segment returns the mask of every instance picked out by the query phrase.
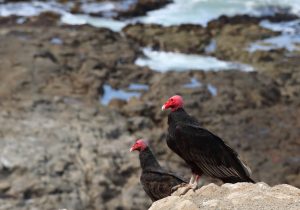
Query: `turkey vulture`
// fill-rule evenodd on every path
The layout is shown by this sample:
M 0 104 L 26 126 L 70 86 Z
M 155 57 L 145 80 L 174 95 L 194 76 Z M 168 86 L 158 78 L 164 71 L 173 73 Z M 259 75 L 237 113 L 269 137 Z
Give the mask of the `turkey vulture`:
M 237 153 L 231 148 L 219 137 L 207 130 L 201 127 L 198 121 L 194 118 L 187 114 L 183 108 L 183 100 L 181 96 L 176 95 L 168 99 L 169 100 L 162 106 L 162 110 L 171 109 L 171 112 L 168 116 L 168 133 L 166 141 L 169 148 L 183 159 L 184 159 L 191 169 L 192 175 L 190 182 L 190 186 L 195 189 L 197 185 L 198 180 L 202 174 L 222 180 L 225 183 L 248 182 L 255 183 L 250 177 L 250 170 L 239 158 Z
M 135 150 L 139 151 L 139 155 L 140 163 L 142 169 L 142 173 L 140 179 L 141 185 L 142 183 L 143 188 L 147 194 L 153 202 L 168 196 L 172 194 L 172 188 L 187 183 L 183 179 L 173 174 L 166 171 L 162 168 L 158 162 L 150 149 L 146 143 L 141 139 L 136 141 L 136 143 L 131 147 L 130 152 Z

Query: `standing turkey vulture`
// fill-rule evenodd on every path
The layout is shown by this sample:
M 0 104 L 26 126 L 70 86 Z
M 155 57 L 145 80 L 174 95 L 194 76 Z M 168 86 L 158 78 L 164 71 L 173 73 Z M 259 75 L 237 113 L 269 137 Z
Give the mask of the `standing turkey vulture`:
M 131 147 L 130 152 L 135 150 L 139 151 L 139 155 L 140 163 L 142 169 L 142 173 L 140 179 L 141 185 L 142 183 L 143 188 L 147 194 L 153 202 L 168 196 L 171 195 L 173 187 L 183 184 L 187 184 L 184 180 L 177 176 L 164 170 L 160 165 L 154 156 L 152 152 L 146 143 L 141 139 L 136 141 L 136 143 Z
M 168 126 L 169 124 L 167 139 L 167 144 L 171 150 L 184 159 L 191 169 L 192 175 L 189 186 L 195 189 L 197 187 L 197 183 L 201 175 L 204 174 L 221 180 L 225 183 L 248 182 L 255 183 L 250 177 L 250 171 L 238 157 L 238 155 L 234 150 L 224 143 L 222 139 L 205 129 L 200 127 L 200 125 L 198 121 L 186 113 L 183 107 L 183 100 L 181 96 L 176 95 L 168 99 L 169 100 L 162 106 L 162 110 L 171 109 L 171 112 L 168 116 Z

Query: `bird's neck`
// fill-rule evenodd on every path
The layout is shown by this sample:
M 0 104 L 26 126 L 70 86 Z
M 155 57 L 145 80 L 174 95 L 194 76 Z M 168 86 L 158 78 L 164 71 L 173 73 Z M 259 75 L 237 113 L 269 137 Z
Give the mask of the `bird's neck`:
M 140 152 L 139 156 L 141 167 L 143 171 L 148 170 L 160 168 L 162 167 L 160 165 L 154 156 L 151 150 L 147 147 L 147 148 Z
M 189 119 L 189 116 L 185 111 L 183 108 L 180 108 L 175 111 L 173 111 L 169 114 L 168 119 L 168 124 L 171 124 L 171 122 L 178 122 L 186 120 L 188 117 Z

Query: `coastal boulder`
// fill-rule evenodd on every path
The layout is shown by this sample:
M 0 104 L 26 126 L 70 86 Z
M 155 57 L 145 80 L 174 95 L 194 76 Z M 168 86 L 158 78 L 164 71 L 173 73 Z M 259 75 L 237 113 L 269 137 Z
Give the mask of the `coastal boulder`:
M 293 210 L 300 209 L 300 189 L 286 184 L 277 185 L 273 187 L 261 182 L 256 184 L 245 183 L 231 184 L 224 184 L 220 186 L 213 184 L 206 185 L 195 191 L 190 190 L 185 195 L 181 195 L 183 188 L 178 190 L 168 197 L 155 202 L 151 207 L 150 210 L 157 210 L 161 209 L 168 210 L 193 210 L 200 209 L 204 210 L 219 209 L 225 210 L 234 209 L 252 210 L 261 209 L 284 209 Z

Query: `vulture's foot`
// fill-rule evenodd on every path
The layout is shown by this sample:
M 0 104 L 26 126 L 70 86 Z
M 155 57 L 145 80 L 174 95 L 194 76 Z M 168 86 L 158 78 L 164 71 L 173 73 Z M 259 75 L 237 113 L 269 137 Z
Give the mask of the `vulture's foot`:
M 190 184 L 184 183 L 180 183 L 182 184 L 177 185 L 173 187 L 172 186 L 171 192 L 173 193 L 178 190 L 178 189 L 186 186 Z
M 189 184 L 183 183 L 185 184 L 181 184 L 176 186 L 172 188 L 172 192 L 178 191 L 177 192 L 176 194 L 180 196 L 183 195 L 185 195 L 189 190 L 193 190 L 194 191 L 198 188 L 196 183 L 194 184 Z

